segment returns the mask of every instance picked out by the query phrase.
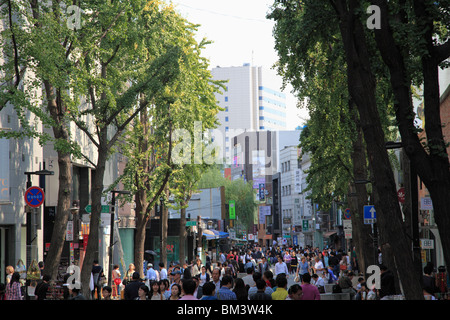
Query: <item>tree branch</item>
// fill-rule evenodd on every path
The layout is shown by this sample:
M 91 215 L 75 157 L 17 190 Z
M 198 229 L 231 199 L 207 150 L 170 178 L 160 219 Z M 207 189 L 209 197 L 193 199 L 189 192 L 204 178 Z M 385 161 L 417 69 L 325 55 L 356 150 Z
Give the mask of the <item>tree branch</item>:
M 99 151 L 99 143 L 95 140 L 93 136 L 89 131 L 87 127 L 86 127 L 84 122 L 81 121 L 76 119 L 72 119 L 72 121 L 76 124 L 78 128 L 86 134 L 91 141 L 96 147 Z

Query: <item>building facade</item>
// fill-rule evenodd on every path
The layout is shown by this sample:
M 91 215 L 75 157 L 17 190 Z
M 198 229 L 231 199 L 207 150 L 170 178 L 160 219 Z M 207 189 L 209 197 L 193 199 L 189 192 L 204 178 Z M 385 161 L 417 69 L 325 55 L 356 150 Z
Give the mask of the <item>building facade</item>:
M 225 110 L 218 113 L 218 120 L 220 124 L 217 129 L 213 130 L 213 139 L 217 145 L 221 147 L 222 157 L 226 159 L 227 163 L 231 163 L 232 157 L 232 148 L 231 139 L 241 133 L 247 131 L 272 130 L 270 131 L 286 130 L 286 94 L 282 92 L 281 78 L 272 70 L 262 67 L 251 66 L 245 63 L 242 67 L 217 67 L 210 70 L 214 80 L 224 80 L 226 88 L 223 94 L 216 94 L 216 98 L 220 107 Z

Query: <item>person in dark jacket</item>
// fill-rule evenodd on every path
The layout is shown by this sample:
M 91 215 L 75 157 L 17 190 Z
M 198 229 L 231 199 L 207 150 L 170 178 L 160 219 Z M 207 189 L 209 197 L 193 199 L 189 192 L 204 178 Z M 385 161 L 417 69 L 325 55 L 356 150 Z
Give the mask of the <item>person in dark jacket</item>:
M 266 287 L 266 283 L 264 280 L 260 279 L 256 280 L 256 285 L 257 291 L 256 293 L 251 295 L 249 299 L 252 300 L 272 300 L 272 296 L 266 293 L 265 294 Z
M 387 296 L 396 295 L 395 282 L 394 276 L 392 272 L 384 265 L 381 265 L 380 268 L 381 275 L 380 277 L 381 283 L 381 287 L 379 291 L 379 295 L 380 299 Z
M 139 273 L 138 272 L 134 272 L 132 276 L 132 281 L 129 282 L 125 287 L 124 292 L 124 296 L 125 300 L 133 300 L 139 296 L 138 293 L 139 289 L 142 284 Z
M 44 275 L 41 282 L 36 286 L 35 291 L 35 295 L 37 296 L 37 300 L 45 300 L 47 295 L 47 293 L 49 286 L 50 279 L 51 279 L 49 275 Z

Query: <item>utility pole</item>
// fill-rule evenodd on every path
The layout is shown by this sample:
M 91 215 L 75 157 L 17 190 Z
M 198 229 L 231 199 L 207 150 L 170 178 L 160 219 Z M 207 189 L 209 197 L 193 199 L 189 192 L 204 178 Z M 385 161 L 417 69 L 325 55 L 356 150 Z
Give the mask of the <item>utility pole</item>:
M 197 254 L 199 259 L 203 258 L 202 257 L 202 231 L 201 222 L 201 218 L 200 214 L 197 218 L 197 237 L 198 235 L 197 242 Z

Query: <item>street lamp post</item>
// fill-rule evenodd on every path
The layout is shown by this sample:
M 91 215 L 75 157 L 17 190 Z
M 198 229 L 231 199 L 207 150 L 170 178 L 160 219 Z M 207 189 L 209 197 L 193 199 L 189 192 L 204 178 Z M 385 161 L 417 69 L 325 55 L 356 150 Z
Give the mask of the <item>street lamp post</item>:
M 79 242 L 78 236 L 79 226 L 78 228 L 79 221 L 78 217 L 79 209 L 79 205 L 77 200 L 76 200 L 72 202 L 72 207 L 69 209 L 72 215 L 72 226 L 73 230 L 72 235 L 72 248 L 74 257 L 73 258 L 74 260 L 78 260 L 75 249 L 75 244 Z
M 130 191 L 113 190 L 111 191 L 112 195 L 111 210 L 110 215 L 111 213 L 110 224 L 110 234 L 109 255 L 109 261 L 108 282 L 108 286 L 112 286 L 112 281 L 113 259 L 113 250 L 114 242 L 115 210 L 115 195 L 118 194 L 130 194 Z
M 32 223 L 33 217 L 30 209 L 27 205 L 26 220 L 26 244 L 27 248 L 26 253 L 26 265 L 28 270 L 29 266 L 31 263 L 32 257 L 31 248 L 32 244 L 36 238 L 36 231 L 33 227 L 32 231 Z M 25 175 L 27 175 L 27 181 L 26 186 L 27 190 L 32 187 L 31 175 L 39 175 L 37 176 L 46 175 L 53 175 L 54 173 L 53 171 L 43 170 L 31 172 L 24 172 Z M 31 284 L 26 274 L 25 295 L 25 299 L 30 300 L 28 293 L 28 286 Z M 36 214 L 36 208 L 34 208 L 34 214 Z M 30 262 L 27 261 L 30 260 Z

